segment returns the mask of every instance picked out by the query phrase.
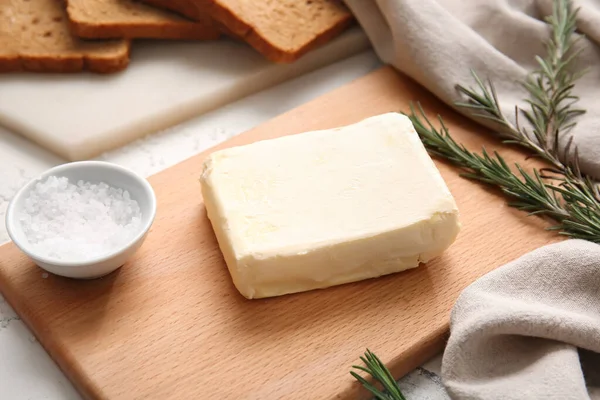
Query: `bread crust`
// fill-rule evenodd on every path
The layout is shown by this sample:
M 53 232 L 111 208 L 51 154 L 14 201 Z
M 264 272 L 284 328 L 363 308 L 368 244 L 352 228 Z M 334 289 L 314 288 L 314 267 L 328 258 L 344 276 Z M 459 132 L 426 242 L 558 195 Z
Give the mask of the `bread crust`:
M 73 33 L 81 38 L 94 39 L 129 38 L 129 39 L 140 38 L 151 39 L 196 40 L 214 40 L 219 38 L 221 34 L 218 29 L 195 26 L 198 24 L 173 24 L 169 23 L 149 25 L 145 25 L 133 24 L 129 25 L 123 24 L 109 24 L 95 25 L 84 22 L 71 21 L 71 24 Z
M 0 73 L 17 72 L 70 73 L 88 71 L 100 74 L 112 74 L 126 69 L 129 64 L 129 59 L 130 47 L 128 44 L 125 52 L 113 58 L 105 57 L 99 57 L 93 54 L 68 55 L 64 56 L 58 55 L 31 55 L 24 54 L 4 57 L 0 54 Z
M 309 40 L 301 42 L 299 46 L 292 51 L 282 48 L 273 42 L 269 36 L 262 34 L 253 26 L 238 16 L 238 11 L 229 7 L 217 0 L 141 0 L 145 3 L 177 12 L 187 17 L 195 20 L 207 15 L 225 27 L 224 31 L 231 36 L 242 39 L 271 61 L 279 63 L 290 63 L 296 60 L 311 50 L 331 40 L 355 22 L 352 15 L 348 10 L 335 20 L 323 31 Z
M 220 31 L 210 18 L 199 18 L 194 21 L 170 11 L 148 6 L 144 4 L 128 0 L 110 0 L 101 2 L 102 8 L 98 7 L 94 8 L 95 2 L 90 0 L 67 0 L 67 11 L 71 24 L 71 29 L 74 34 L 82 38 L 95 39 L 128 38 L 199 40 L 212 40 L 217 39 L 222 35 Z

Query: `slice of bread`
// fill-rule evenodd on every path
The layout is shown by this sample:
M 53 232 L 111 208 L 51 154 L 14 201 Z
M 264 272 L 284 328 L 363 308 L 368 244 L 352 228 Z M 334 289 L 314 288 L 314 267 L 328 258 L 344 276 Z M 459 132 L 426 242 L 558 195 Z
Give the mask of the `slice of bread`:
M 146 3 L 176 11 L 195 20 L 208 14 L 212 18 L 224 26 L 226 31 L 244 40 L 270 60 L 277 62 L 293 62 L 310 50 L 334 38 L 353 22 L 353 16 L 341 2 L 333 0 L 160 0 L 142 0 Z
M 220 31 L 209 17 L 201 16 L 194 21 L 166 10 L 154 7 L 131 0 L 67 0 L 67 10 L 71 24 L 72 31 L 79 37 L 96 39 L 101 38 L 141 38 L 164 39 L 185 39 L 206 40 L 217 39 L 220 35 Z
M 127 67 L 129 60 L 130 43 L 126 40 L 94 41 L 82 41 L 71 34 L 64 4 L 59 0 L 3 0 L 0 9 L 0 72 L 21 71 L 50 72 L 75 72 L 88 70 L 99 73 L 110 73 L 120 71 Z

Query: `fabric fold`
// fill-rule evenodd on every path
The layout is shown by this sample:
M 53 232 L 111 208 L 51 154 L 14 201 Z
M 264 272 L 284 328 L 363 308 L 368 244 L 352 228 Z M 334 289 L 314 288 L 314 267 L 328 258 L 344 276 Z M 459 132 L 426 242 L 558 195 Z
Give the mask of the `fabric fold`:
M 570 240 L 536 250 L 482 277 L 462 292 L 453 309 L 451 319 L 451 334 L 443 358 L 442 376 L 449 393 L 456 399 L 590 399 L 586 384 L 597 390 L 600 367 L 600 246 L 586 241 Z M 580 358 L 578 348 L 585 352 L 585 358 Z

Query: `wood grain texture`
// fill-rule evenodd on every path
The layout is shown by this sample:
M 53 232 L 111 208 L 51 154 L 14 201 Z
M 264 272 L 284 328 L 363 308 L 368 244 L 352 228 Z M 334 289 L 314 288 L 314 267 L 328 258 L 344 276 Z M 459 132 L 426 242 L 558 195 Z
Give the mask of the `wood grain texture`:
M 100 280 L 75 281 L 53 276 L 43 279 L 42 272 L 10 243 L 0 248 L 0 285 L 2 292 L 85 396 L 96 399 L 335 399 L 369 398 L 347 372 L 367 347 L 376 352 L 398 378 L 442 349 L 447 334 L 450 310 L 461 290 L 483 274 L 538 247 L 560 239 L 542 228 L 543 222 L 505 206 L 504 200 L 496 193 L 459 177 L 456 170 L 440 162 L 436 162 L 456 199 L 464 227 L 457 241 L 447 252 L 426 266 L 385 277 L 326 289 L 263 300 L 246 300 L 234 289 L 203 207 L 198 179 L 205 152 L 150 178 L 158 198 L 158 214 L 147 240 L 135 257 L 118 271 Z M 498 147 L 483 130 L 441 105 L 417 85 L 386 67 L 230 140 L 219 147 L 238 145 L 283 135 L 344 125 L 381 113 L 405 109 L 409 101 L 420 100 L 428 112 L 441 113 L 457 139 L 472 148 Z M 507 158 L 522 159 L 522 155 L 511 150 Z

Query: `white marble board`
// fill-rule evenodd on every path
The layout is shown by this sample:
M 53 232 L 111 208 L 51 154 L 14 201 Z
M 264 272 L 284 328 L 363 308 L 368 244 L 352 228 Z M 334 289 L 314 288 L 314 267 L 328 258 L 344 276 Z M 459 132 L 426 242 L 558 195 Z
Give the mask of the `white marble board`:
M 62 75 L 25 73 L 0 75 L 0 124 L 28 138 L 69 161 L 87 159 L 128 143 L 145 135 L 166 128 L 282 82 L 356 54 L 369 48 L 368 40 L 360 28 L 353 27 L 331 42 L 311 52 L 292 64 L 273 64 L 245 44 L 226 39 L 202 42 L 148 41 L 134 43 L 130 66 L 121 73 L 105 76 L 87 73 Z

